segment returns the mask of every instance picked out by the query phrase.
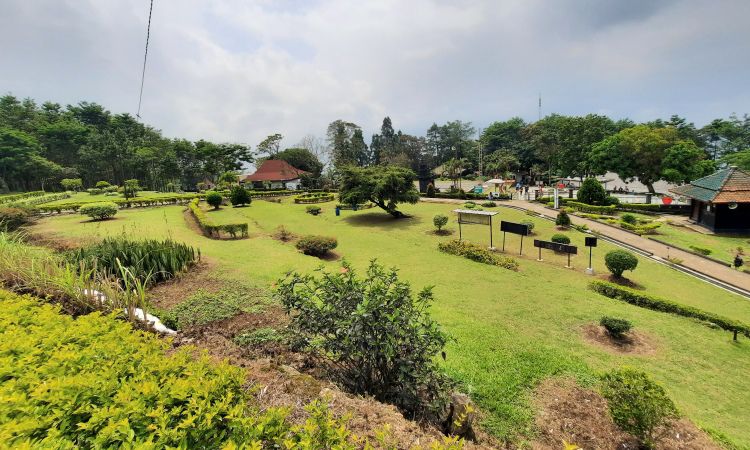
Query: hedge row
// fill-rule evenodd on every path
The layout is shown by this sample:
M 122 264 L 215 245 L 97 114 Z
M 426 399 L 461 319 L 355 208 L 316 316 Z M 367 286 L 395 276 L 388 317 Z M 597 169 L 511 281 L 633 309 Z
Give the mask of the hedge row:
M 33 197 L 37 197 L 42 196 L 47 193 L 43 191 L 33 191 L 30 192 L 0 196 L 0 204 L 9 203 L 28 198 Z
M 655 230 L 661 226 L 661 223 L 654 222 L 643 224 L 639 224 L 635 225 L 622 221 L 619 222 L 620 227 L 624 229 L 635 233 L 641 235 L 656 234 Z
M 637 211 L 635 212 L 644 211 L 658 212 L 661 208 L 661 205 L 657 204 L 637 203 L 622 203 L 616 208 L 624 211 Z
M 596 214 L 613 215 L 616 209 L 616 206 L 601 206 L 591 205 L 575 201 L 565 201 L 564 205 L 572 208 L 577 211 L 592 214 Z
M 438 245 L 438 249 L 443 252 L 464 257 L 476 262 L 503 267 L 507 269 L 517 271 L 518 269 L 518 262 L 512 258 L 506 257 L 502 257 L 482 246 L 465 241 L 452 240 L 447 242 L 443 242 Z
M 434 198 L 455 199 L 459 199 L 482 200 L 487 199 L 488 194 L 478 194 L 471 192 L 437 192 L 430 196 L 425 193 L 419 193 L 423 197 Z M 511 195 L 509 194 L 499 194 L 498 200 L 511 200 Z
M 11 205 L 16 206 L 32 206 L 39 205 L 52 202 L 54 201 L 66 199 L 71 197 L 71 194 L 67 192 L 63 192 L 61 193 L 54 193 L 38 196 L 29 197 L 11 203 Z
M 699 320 L 713 324 L 718 327 L 725 330 L 742 334 L 750 338 L 750 326 L 741 322 L 724 317 L 689 306 L 684 305 L 665 299 L 659 298 L 603 281 L 592 281 L 589 286 L 594 291 L 607 297 L 652 310 L 659 311 Z
M 205 211 L 202 210 L 199 205 L 199 199 L 195 197 L 189 204 L 189 209 L 197 221 L 200 227 L 205 234 L 210 237 L 220 239 L 222 238 L 222 232 L 232 237 L 230 238 L 235 238 L 239 235 L 244 238 L 248 236 L 248 223 L 218 224 L 213 223 L 208 217 Z
M 139 207 L 165 205 L 170 205 L 186 203 L 197 198 L 203 198 L 205 194 L 177 194 L 173 196 L 163 197 L 137 197 L 129 199 L 120 198 L 109 200 L 117 205 L 121 208 Z M 80 207 L 92 202 L 67 202 L 54 205 L 43 205 L 35 208 L 36 211 L 48 213 L 61 213 L 65 211 L 77 212 Z
M 319 192 L 315 193 L 307 193 L 299 195 L 294 198 L 294 202 L 299 204 L 303 204 L 322 203 L 332 201 L 335 199 L 335 195 L 332 193 Z
M 373 208 L 375 206 L 373 203 L 369 202 L 368 203 L 360 204 L 356 205 L 356 208 L 353 206 L 349 204 L 337 204 L 336 207 L 340 210 L 360 210 Z

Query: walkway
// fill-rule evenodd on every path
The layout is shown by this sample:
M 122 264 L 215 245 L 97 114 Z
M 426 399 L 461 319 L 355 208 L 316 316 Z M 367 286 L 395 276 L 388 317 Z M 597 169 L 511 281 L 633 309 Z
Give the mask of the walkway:
M 577 225 L 585 225 L 591 230 L 608 237 L 651 254 L 657 259 L 666 260 L 667 256 L 682 260 L 681 265 L 691 270 L 744 290 L 750 291 L 750 275 L 712 261 L 681 250 L 602 223 L 576 216 L 571 216 L 572 222 Z M 529 210 L 550 218 L 555 218 L 557 213 L 553 210 L 546 207 L 540 203 L 523 200 L 513 200 L 509 201 L 497 202 L 498 206 L 509 206 Z M 426 202 L 463 204 L 466 200 L 421 198 Z

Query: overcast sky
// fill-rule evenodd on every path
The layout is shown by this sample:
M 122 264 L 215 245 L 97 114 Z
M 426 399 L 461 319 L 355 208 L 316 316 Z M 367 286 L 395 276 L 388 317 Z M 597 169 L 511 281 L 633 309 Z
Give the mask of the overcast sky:
M 387 114 L 402 131 L 422 135 L 432 123 L 458 119 L 472 122 L 478 127 L 519 115 L 530 122 L 537 119 L 537 98 L 541 91 L 543 113 L 581 114 L 597 113 L 643 121 L 678 113 L 701 126 L 712 119 L 750 112 L 750 0 L 517 0 L 370 0 L 262 0 L 155 0 L 142 111 L 143 120 L 172 137 L 257 144 L 265 135 L 280 132 L 289 147 L 306 134 L 324 135 L 327 124 L 336 119 L 351 120 L 364 128 L 366 142 Z M 99 102 L 114 112 L 136 113 L 149 0 L 0 0 L 0 92 L 67 104 L 85 100 Z

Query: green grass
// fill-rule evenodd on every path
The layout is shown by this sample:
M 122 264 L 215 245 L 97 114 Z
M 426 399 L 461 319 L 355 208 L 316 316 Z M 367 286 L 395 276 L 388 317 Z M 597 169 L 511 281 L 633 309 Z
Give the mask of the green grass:
M 706 234 L 695 231 L 688 228 L 671 225 L 664 223 L 658 230 L 658 235 L 652 236 L 659 240 L 690 251 L 690 246 L 693 246 L 712 250 L 711 257 L 718 259 L 727 263 L 732 263 L 737 252 L 737 247 L 743 247 L 746 254 L 750 254 L 750 236 L 734 236 L 710 234 Z
M 638 366 L 663 383 L 682 412 L 717 435 L 724 435 L 739 445 L 750 447 L 750 411 L 746 410 L 750 400 L 750 341 L 732 342 L 730 334 L 689 320 L 610 300 L 586 289 L 591 277 L 584 274 L 589 254 L 583 247 L 584 234 L 573 231 L 565 232 L 582 253 L 572 258 L 573 269 L 564 268 L 565 257 L 546 250 L 540 263 L 530 238 L 524 239 L 524 252 L 518 272 L 479 263 L 437 251 L 437 243 L 454 237 L 433 235 L 432 217 L 439 212 L 451 216 L 447 229 L 457 231 L 452 205 L 422 203 L 401 208 L 414 217 L 397 221 L 377 209 L 344 212 L 336 218 L 333 204 L 322 204 L 323 214 L 315 217 L 305 213 L 305 205 L 293 205 L 288 198 L 281 204 L 257 200 L 248 208 L 225 208 L 210 214 L 227 221 L 241 220 L 250 223 L 250 239 L 228 241 L 210 240 L 186 227 L 182 206 L 121 211 L 113 221 L 85 222 L 77 215 L 64 215 L 43 219 L 35 229 L 69 238 L 88 238 L 122 234 L 152 238 L 169 237 L 201 248 L 202 255 L 215 263 L 216 275 L 269 288 L 287 271 L 309 272 L 322 265 L 335 271 L 339 263 L 299 254 L 292 243 L 283 243 L 269 237 L 280 224 L 296 235 L 317 234 L 338 237 L 337 253 L 362 271 L 373 257 L 385 265 L 399 267 L 402 278 L 411 282 L 415 289 L 434 284 L 433 315 L 456 340 L 448 345 L 445 366 L 487 413 L 484 425 L 497 436 L 513 439 L 531 434 L 533 411 L 529 401 L 530 390 L 546 377 L 568 374 L 589 385 L 600 372 L 623 365 Z M 626 275 L 652 294 L 750 323 L 750 301 L 641 257 L 638 269 Z M 613 354 L 582 340 L 580 326 L 598 322 L 603 314 L 632 320 L 635 329 L 648 334 L 658 347 L 655 355 L 625 356 Z M 531 216 L 508 208 L 496 208 L 493 243 L 502 246 L 499 219 L 519 222 Z M 486 245 L 490 236 L 486 226 L 464 226 L 464 238 Z M 557 232 L 551 222 L 534 217 L 536 238 L 548 239 Z M 603 241 L 594 251 L 594 267 L 598 274 L 604 274 L 603 255 L 615 247 Z M 520 242 L 517 236 L 507 235 L 506 251 L 517 252 Z
M 103 194 L 92 195 L 86 192 L 73 193 L 70 198 L 55 201 L 44 204 L 47 205 L 53 205 L 69 203 L 81 203 L 96 202 L 111 201 L 117 199 L 123 199 L 122 194 L 112 195 L 107 196 Z M 168 197 L 176 195 L 175 193 L 166 192 L 144 191 L 139 191 L 138 197 L 147 197 L 151 198 Z

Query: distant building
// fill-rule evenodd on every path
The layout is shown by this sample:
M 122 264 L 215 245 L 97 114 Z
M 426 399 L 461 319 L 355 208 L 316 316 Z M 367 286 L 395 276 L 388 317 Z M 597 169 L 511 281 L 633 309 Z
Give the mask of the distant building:
M 716 232 L 733 232 L 750 233 L 750 174 L 734 166 L 732 166 L 707 176 L 693 181 L 688 184 L 670 189 L 673 193 L 687 197 L 691 199 L 691 220 Z
M 292 190 L 299 189 L 301 184 L 301 177 L 309 172 L 295 168 L 284 160 L 274 160 L 270 159 L 264 161 L 253 174 L 245 176 L 239 181 L 243 184 L 250 185 L 254 188 L 281 189 L 287 189 Z

